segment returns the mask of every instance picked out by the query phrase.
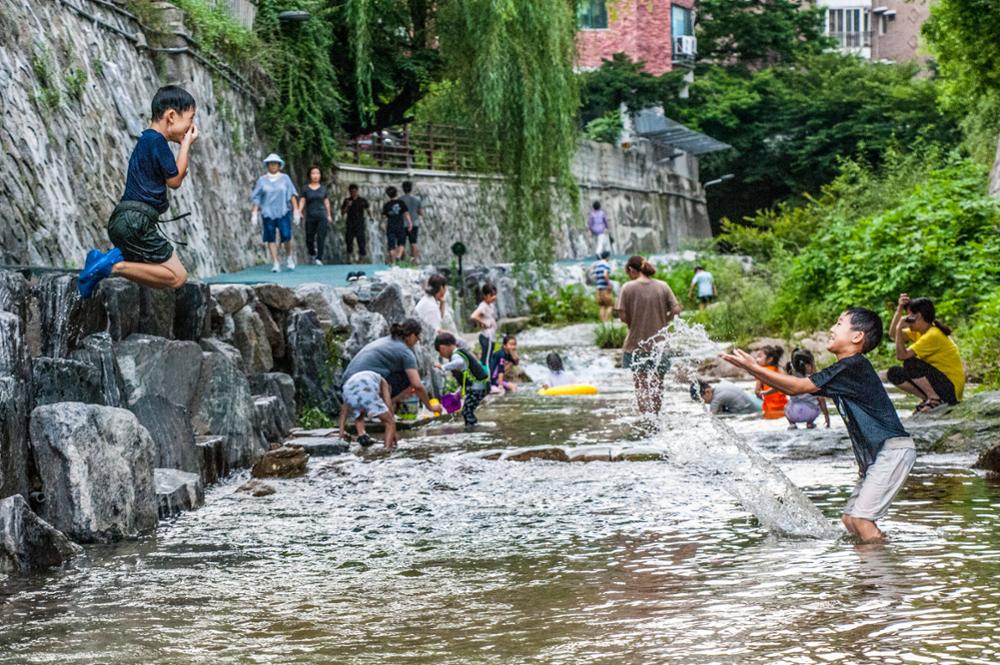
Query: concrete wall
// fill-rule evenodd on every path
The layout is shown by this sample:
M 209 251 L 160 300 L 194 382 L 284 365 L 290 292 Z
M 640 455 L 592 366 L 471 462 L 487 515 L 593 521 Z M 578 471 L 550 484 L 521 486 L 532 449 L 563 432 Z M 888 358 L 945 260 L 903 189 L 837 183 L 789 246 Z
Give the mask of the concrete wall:
M 28 0 L 0 0 L 0 116 L 3 128 L 0 145 L 0 263 L 57 266 L 79 266 L 88 248 L 107 245 L 106 220 L 123 190 L 128 160 L 136 138 L 148 124 L 150 101 L 157 88 L 167 82 L 180 83 L 197 98 L 200 137 L 193 150 L 189 175 L 182 187 L 171 195 L 171 213 L 192 212 L 188 222 L 165 225 L 165 232 L 190 244 L 178 249 L 183 261 L 198 276 L 251 265 L 259 254 L 256 230 L 249 229 L 249 190 L 261 170 L 258 159 L 266 152 L 254 129 L 256 109 L 247 91 L 240 92 L 190 55 L 169 56 L 146 49 L 138 25 L 105 3 L 77 0 L 72 3 L 94 19 L 73 10 L 69 3 Z M 77 100 L 68 81 L 75 73 L 84 79 Z
M 591 252 L 585 222 L 593 200 L 600 200 L 610 219 L 617 253 L 670 251 L 711 236 L 703 189 L 698 182 L 697 160 L 686 156 L 663 164 L 665 150 L 643 141 L 627 151 L 613 145 L 582 141 L 574 158 L 573 170 L 579 185 L 579 202 L 575 208 L 566 200 L 555 211 L 559 222 L 554 233 L 558 258 L 584 257 Z M 355 183 L 377 211 L 385 200 L 384 190 L 389 184 L 399 188 L 403 180 L 412 180 L 425 205 L 420 245 L 427 260 L 446 266 L 451 260 L 450 245 L 460 239 L 469 249 L 468 265 L 489 265 L 509 260 L 502 237 L 505 202 L 501 182 L 494 177 L 420 170 L 411 171 L 376 169 L 341 165 L 333 175 L 334 208 L 346 194 L 348 184 Z M 385 256 L 384 226 L 369 226 L 370 253 L 379 260 Z M 343 259 L 343 221 L 336 220 L 328 245 L 335 260 Z

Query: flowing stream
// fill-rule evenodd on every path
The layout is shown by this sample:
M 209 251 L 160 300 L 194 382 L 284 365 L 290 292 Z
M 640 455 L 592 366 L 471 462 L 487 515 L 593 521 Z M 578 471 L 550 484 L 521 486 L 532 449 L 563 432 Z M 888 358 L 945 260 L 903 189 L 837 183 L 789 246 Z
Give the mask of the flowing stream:
M 597 397 L 540 398 L 530 389 L 487 402 L 479 412 L 483 427 L 467 434 L 457 422 L 442 422 L 405 434 L 399 451 L 312 459 L 306 478 L 272 482 L 278 493 L 259 499 L 235 492 L 243 476 L 209 489 L 206 506 L 162 525 L 155 536 L 134 543 L 88 548 L 86 559 L 69 569 L 0 586 L 0 663 L 826 663 L 997 663 L 1000 659 L 1000 485 L 969 470 L 970 456 L 922 456 L 883 526 L 892 539 L 886 546 L 857 546 L 834 529 L 857 472 L 839 417 L 831 430 L 786 432 L 784 423 L 742 417 L 722 423 L 707 416 L 682 384 L 668 387 L 660 426 L 653 428 L 636 415 L 630 376 L 615 366 L 613 353 L 592 348 L 589 325 L 530 332 L 519 338 L 526 365 L 537 370 L 547 351 L 557 347 L 577 377 L 602 387 Z M 667 461 L 604 462 L 490 461 L 484 451 L 553 445 L 664 450 Z

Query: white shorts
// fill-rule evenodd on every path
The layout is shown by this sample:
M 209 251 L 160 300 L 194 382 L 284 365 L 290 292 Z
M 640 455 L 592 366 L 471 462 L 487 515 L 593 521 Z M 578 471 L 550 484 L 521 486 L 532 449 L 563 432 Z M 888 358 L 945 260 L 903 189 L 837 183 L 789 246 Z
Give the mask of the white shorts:
M 895 496 L 904 484 L 915 462 L 916 452 L 913 440 L 907 437 L 887 439 L 874 462 L 868 469 L 865 476 L 856 485 L 847 503 L 844 511 L 847 515 L 872 521 L 877 521 L 886 515 Z
M 381 396 L 381 383 L 383 379 L 378 373 L 371 371 L 363 371 L 355 374 L 348 379 L 343 388 L 343 396 L 344 402 L 352 411 L 352 417 L 356 420 L 366 415 L 370 418 L 375 418 L 390 410 Z

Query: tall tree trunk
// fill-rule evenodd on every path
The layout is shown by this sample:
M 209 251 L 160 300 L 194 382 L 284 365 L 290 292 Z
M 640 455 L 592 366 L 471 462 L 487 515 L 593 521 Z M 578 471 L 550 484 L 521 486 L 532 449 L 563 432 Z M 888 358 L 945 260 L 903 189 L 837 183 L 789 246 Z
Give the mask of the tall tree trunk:
M 991 195 L 1000 198 L 1000 139 L 998 139 L 997 154 L 991 174 L 989 191 Z

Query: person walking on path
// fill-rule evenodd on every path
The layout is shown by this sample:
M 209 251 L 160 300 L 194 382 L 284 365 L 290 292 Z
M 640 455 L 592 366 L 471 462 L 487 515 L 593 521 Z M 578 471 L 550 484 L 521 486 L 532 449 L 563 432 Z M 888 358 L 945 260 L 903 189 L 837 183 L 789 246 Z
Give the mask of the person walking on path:
M 413 194 L 413 183 L 410 181 L 403 181 L 402 186 L 403 194 L 400 198 L 406 206 L 410 216 L 411 224 L 410 228 L 407 234 L 407 240 L 410 246 L 411 259 L 415 262 L 419 260 L 418 238 L 421 221 L 422 211 L 422 201 L 420 197 Z
M 345 257 L 351 264 L 367 260 L 366 243 L 366 217 L 371 215 L 369 201 L 359 195 L 358 185 L 352 183 L 348 187 L 348 195 L 341 204 L 340 213 L 345 221 Z M 354 253 L 355 242 L 358 253 Z
M 398 196 L 398 190 L 392 186 L 388 186 L 385 191 L 389 200 L 383 205 L 382 213 L 386 220 L 386 229 L 388 256 L 388 262 L 391 266 L 404 257 L 406 241 L 409 233 L 412 229 L 412 221 L 406 205 Z
M 916 396 L 922 400 L 916 409 L 917 413 L 932 411 L 945 404 L 956 404 L 962 399 L 966 377 L 957 345 L 950 337 L 952 330 L 936 319 L 934 303 L 928 298 L 911 298 L 905 293 L 899 296 L 896 310 L 890 325 L 890 336 L 895 342 L 896 358 L 904 364 L 888 369 L 887 379 L 902 390 Z
M 592 265 L 591 272 L 594 279 L 596 290 L 596 298 L 599 309 L 599 318 L 602 323 L 610 322 L 614 306 L 614 297 L 610 279 L 612 269 L 609 262 L 610 252 L 605 251 L 600 254 L 599 260 Z
M 297 225 L 301 217 L 298 206 L 298 193 L 289 176 L 281 171 L 284 166 L 284 160 L 275 153 L 271 153 L 263 161 L 268 172 L 259 178 L 251 195 L 253 204 L 251 214 L 253 225 L 262 224 L 262 239 L 268 248 L 273 265 L 272 272 L 281 272 L 277 240 L 283 245 L 286 257 L 287 270 L 293 270 L 296 266 L 291 241 L 293 220 Z
M 168 209 L 167 189 L 178 189 L 187 175 L 190 149 L 198 137 L 198 130 L 194 122 L 196 107 L 195 99 L 184 89 L 176 86 L 166 86 L 159 89 L 151 101 L 151 126 L 142 132 L 129 160 L 124 192 L 108 222 L 108 236 L 114 246 L 105 253 L 93 248 L 86 256 L 84 268 L 78 277 L 78 290 L 82 299 L 89 299 L 101 280 L 113 274 L 150 288 L 162 289 L 182 287 L 187 279 L 187 272 L 172 245 L 157 229 L 158 217 Z M 167 142 L 179 143 L 180 147 L 176 160 Z
M 661 281 L 653 279 L 656 268 L 641 256 L 631 256 L 626 265 L 626 273 L 631 281 L 623 286 L 619 295 L 617 309 L 619 317 L 628 328 L 628 333 L 623 346 L 623 366 L 632 370 L 639 410 L 643 413 L 657 414 L 661 411 L 663 380 L 669 368 L 669 360 L 654 349 L 655 338 L 681 311 L 680 304 L 669 286 Z
M 322 258 L 327 235 L 329 222 L 332 217 L 331 206 L 326 186 L 322 184 L 322 172 L 319 166 L 313 165 L 309 171 L 309 182 L 302 190 L 298 208 L 299 216 L 305 219 L 306 244 L 309 257 L 309 262 L 315 265 L 323 265 Z
M 594 245 L 594 255 L 599 258 L 603 252 L 608 251 L 610 256 L 611 246 L 609 231 L 609 222 L 605 213 L 602 209 L 599 200 L 592 203 L 592 210 L 589 212 L 587 225 L 592 237 Z
M 717 295 L 717 291 L 714 282 L 714 278 L 711 272 L 707 271 L 703 266 L 700 265 L 695 267 L 694 275 L 689 288 L 688 299 L 694 298 L 694 291 L 697 286 L 697 296 L 700 309 L 704 310 L 709 303 L 713 302 Z

